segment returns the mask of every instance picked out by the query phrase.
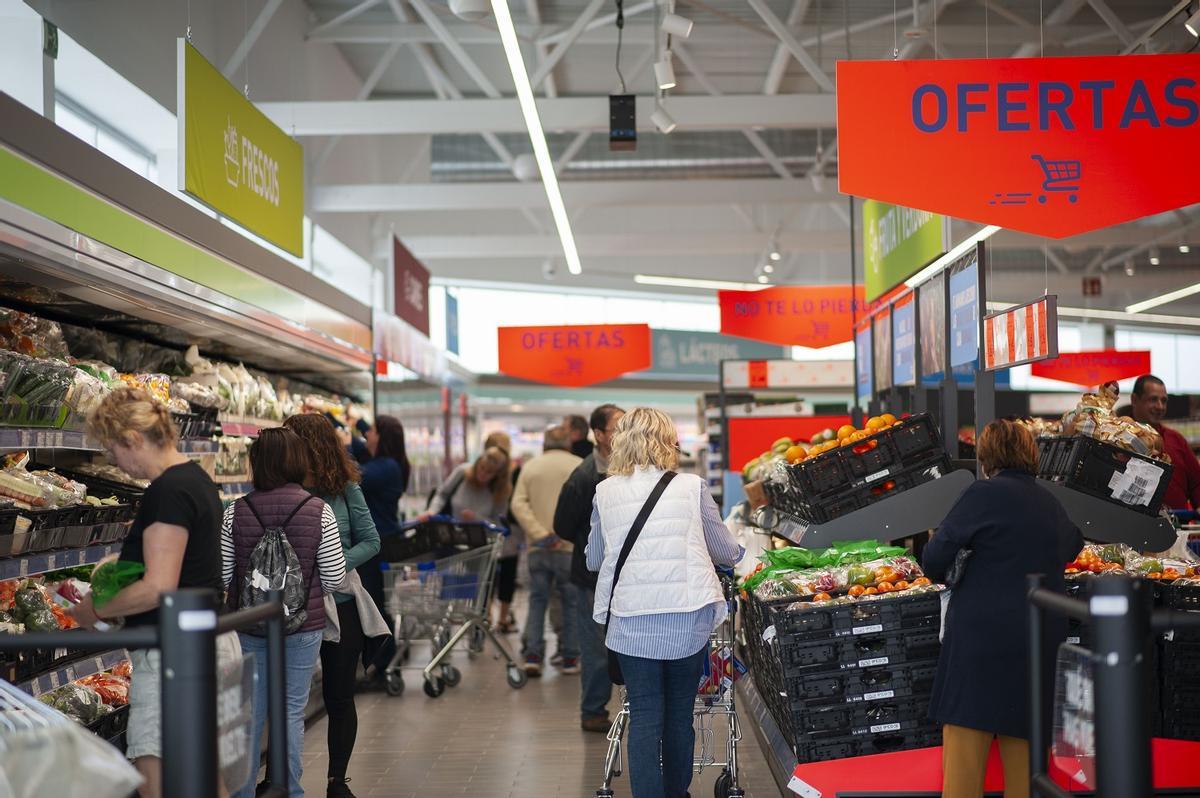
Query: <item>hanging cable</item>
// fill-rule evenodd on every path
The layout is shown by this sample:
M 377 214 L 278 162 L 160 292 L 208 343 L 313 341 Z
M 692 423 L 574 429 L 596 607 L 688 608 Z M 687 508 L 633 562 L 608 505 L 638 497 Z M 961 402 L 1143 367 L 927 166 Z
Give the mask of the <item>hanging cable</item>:
M 990 26 L 989 22 L 990 0 L 984 0 L 985 26 L 985 58 L 990 58 Z
M 1039 0 L 1039 26 L 1040 48 L 1040 56 L 1044 58 L 1045 57 L 1044 46 L 1044 23 L 1043 0 Z
M 893 0 L 893 14 L 892 18 L 893 24 L 893 56 L 894 60 L 898 60 L 899 56 L 898 39 L 898 17 L 897 0 Z
M 848 8 L 849 0 L 843 0 L 843 20 L 846 55 L 846 60 L 852 60 L 851 42 L 849 16 L 849 10 Z
M 618 31 L 615 64 L 616 70 L 619 80 L 622 95 L 627 93 L 626 85 L 621 68 L 621 57 L 623 34 L 623 30 L 625 22 L 623 11 L 623 4 L 624 0 L 616 0 L 617 9 L 616 20 L 616 26 Z

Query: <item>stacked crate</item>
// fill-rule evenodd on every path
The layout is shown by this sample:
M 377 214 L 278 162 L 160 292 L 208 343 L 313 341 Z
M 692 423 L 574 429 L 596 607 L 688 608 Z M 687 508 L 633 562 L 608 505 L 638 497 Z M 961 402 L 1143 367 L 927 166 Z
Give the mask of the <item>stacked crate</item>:
M 855 443 L 846 445 L 787 467 L 789 483 L 769 491 L 773 506 L 786 513 L 816 523 L 824 523 L 950 473 L 951 465 L 941 446 L 941 440 L 936 426 L 928 414 L 914 416 Z
M 1200 630 L 1176 630 L 1166 635 L 1159 641 L 1161 713 L 1162 737 L 1200 742 Z M 1167 609 L 1200 613 L 1200 585 L 1193 582 L 1165 585 L 1162 594 L 1162 603 Z
M 747 631 L 758 631 L 757 650 L 751 655 L 757 686 L 800 763 L 867 755 L 940 745 L 940 728 L 927 717 L 940 644 L 940 593 L 922 593 L 837 605 L 807 605 L 791 611 L 789 598 L 766 603 L 752 598 Z

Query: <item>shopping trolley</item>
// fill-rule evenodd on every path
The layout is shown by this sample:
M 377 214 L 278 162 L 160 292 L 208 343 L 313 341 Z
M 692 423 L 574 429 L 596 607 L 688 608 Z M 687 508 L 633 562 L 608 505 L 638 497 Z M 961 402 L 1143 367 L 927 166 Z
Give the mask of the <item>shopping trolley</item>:
M 736 710 L 736 681 L 746 670 L 734 657 L 736 600 L 732 572 L 719 571 L 728 612 L 727 617 L 711 636 L 708 649 L 709 662 L 695 700 L 693 714 L 698 750 L 694 753 L 693 768 L 696 775 L 716 766 L 722 769 L 714 788 L 715 798 L 741 798 L 746 794 L 740 785 L 737 747 L 742 738 L 740 723 Z M 624 737 L 630 717 L 627 693 L 622 687 L 622 706 L 609 731 L 602 786 L 596 791 L 596 798 L 613 798 L 612 781 L 624 772 Z M 715 725 L 724 722 L 728 731 L 723 759 L 717 757 Z
M 1042 186 L 1043 191 L 1050 192 L 1078 192 L 1081 173 L 1081 163 L 1077 160 L 1048 160 L 1039 154 L 1032 154 L 1032 159 L 1038 162 L 1042 169 L 1045 176 Z M 1071 203 L 1077 202 L 1077 194 L 1071 193 L 1068 198 Z M 1043 194 L 1038 196 L 1038 202 L 1044 204 L 1047 200 L 1047 196 Z
M 435 698 L 461 681 L 461 672 L 446 660 L 460 641 L 467 637 L 469 655 L 481 653 L 489 639 L 507 663 L 507 682 L 515 689 L 524 686 L 528 677 L 490 627 L 488 610 L 499 553 L 507 530 L 485 522 L 468 522 L 442 517 L 403 524 L 397 537 L 385 539 L 383 572 L 386 606 L 393 620 L 396 651 L 384 672 L 387 692 L 396 697 L 405 690 L 401 672 L 416 640 L 430 640 L 434 651 L 431 661 L 422 668 L 425 694 Z

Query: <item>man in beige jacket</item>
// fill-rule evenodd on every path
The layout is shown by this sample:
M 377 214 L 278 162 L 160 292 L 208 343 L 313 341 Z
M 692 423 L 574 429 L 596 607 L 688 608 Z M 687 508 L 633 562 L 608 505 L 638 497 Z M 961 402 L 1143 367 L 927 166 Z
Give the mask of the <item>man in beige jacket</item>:
M 561 599 L 563 620 L 559 650 L 562 655 L 561 671 L 565 674 L 579 674 L 579 646 L 577 633 L 576 588 L 570 581 L 572 545 L 554 535 L 553 521 L 559 495 L 564 484 L 582 460 L 569 451 L 570 440 L 568 431 L 561 426 L 546 430 L 542 454 L 522 465 L 511 504 L 512 514 L 525 532 L 529 552 L 528 563 L 531 584 L 528 614 L 525 627 L 526 658 L 525 669 L 530 676 L 541 676 L 545 651 L 544 630 L 546 614 L 552 588 L 557 590 Z

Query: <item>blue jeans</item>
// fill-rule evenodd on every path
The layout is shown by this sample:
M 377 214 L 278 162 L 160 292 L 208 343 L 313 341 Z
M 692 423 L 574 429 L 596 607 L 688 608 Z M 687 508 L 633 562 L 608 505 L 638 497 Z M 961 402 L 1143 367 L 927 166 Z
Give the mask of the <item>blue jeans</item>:
M 612 685 L 608 672 L 607 650 L 604 643 L 604 626 L 592 620 L 595 590 L 576 586 L 577 596 L 578 626 L 581 660 L 581 719 L 607 716 L 607 705 L 611 697 Z
M 319 656 L 323 630 L 294 633 L 285 638 L 285 650 L 287 725 L 287 741 L 289 788 L 289 798 L 299 798 L 305 794 L 301 786 L 301 758 L 304 741 L 304 710 L 308 702 L 314 669 Z M 252 709 L 251 747 L 253 751 L 262 739 L 267 713 L 267 679 L 266 638 L 239 633 L 243 653 L 252 653 L 255 657 L 255 681 Z M 250 781 L 234 798 L 253 798 L 258 774 L 257 759 L 255 759 Z
M 630 714 L 628 752 L 631 790 L 634 798 L 686 798 L 692 778 L 695 737 L 693 722 L 693 708 L 707 653 L 706 645 L 695 654 L 678 660 L 655 660 L 618 654 L 626 685 Z
M 534 550 L 529 553 L 528 561 L 531 583 L 529 606 L 525 632 L 526 650 L 528 655 L 543 659 L 545 651 L 544 630 L 551 589 L 556 588 L 560 595 L 562 606 L 563 626 L 559 649 L 564 658 L 577 658 L 580 654 L 577 630 L 577 588 L 570 583 L 571 552 L 556 550 Z

